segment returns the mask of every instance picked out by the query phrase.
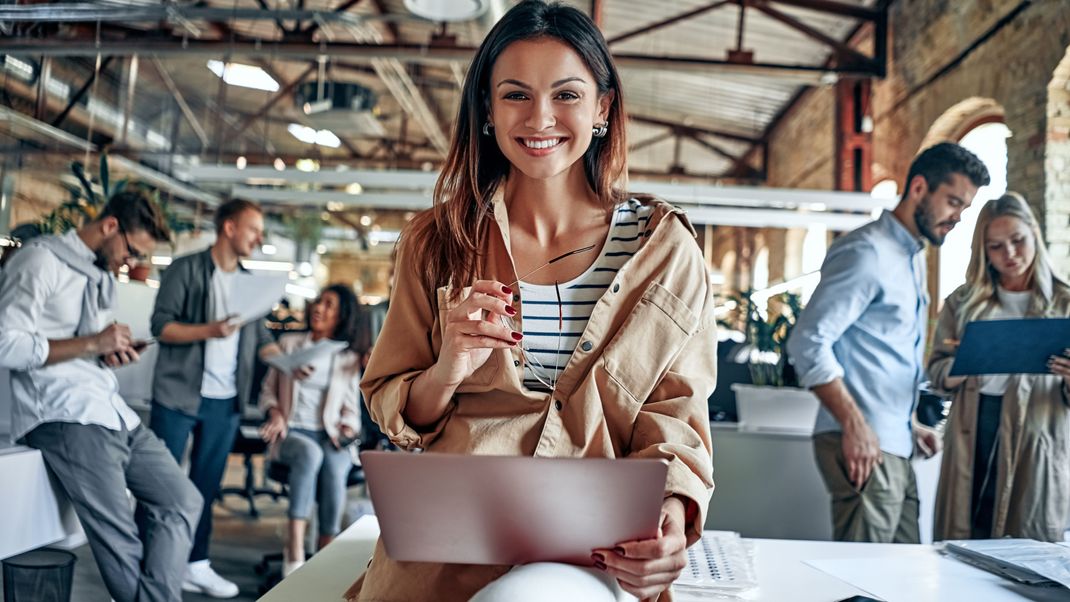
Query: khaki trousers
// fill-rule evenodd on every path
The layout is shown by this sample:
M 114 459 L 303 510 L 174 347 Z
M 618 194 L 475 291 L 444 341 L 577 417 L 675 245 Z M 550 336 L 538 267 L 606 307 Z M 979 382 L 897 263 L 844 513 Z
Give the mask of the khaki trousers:
M 909 459 L 882 452 L 882 462 L 875 466 L 869 478 L 860 489 L 850 482 L 842 449 L 842 434 L 837 432 L 814 434 L 814 447 L 817 464 L 830 495 L 834 539 L 838 541 L 883 543 L 921 543 L 918 523 L 919 503 L 916 478 Z

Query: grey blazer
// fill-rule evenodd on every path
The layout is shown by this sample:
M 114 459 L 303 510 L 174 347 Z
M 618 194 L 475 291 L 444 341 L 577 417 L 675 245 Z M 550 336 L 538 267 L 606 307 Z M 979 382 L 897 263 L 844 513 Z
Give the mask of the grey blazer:
M 151 320 L 151 333 L 158 338 L 167 323 L 201 324 L 207 322 L 212 300 L 210 281 L 216 268 L 209 249 L 178 258 L 163 272 Z M 170 344 L 161 342 L 153 380 L 153 401 L 165 407 L 193 416 L 197 415 L 201 401 L 201 387 L 203 378 L 205 345 L 204 341 L 186 344 Z M 240 330 L 236 381 L 238 393 L 236 411 L 243 411 L 249 401 L 256 358 L 259 348 L 274 342 L 262 319 L 245 324 Z

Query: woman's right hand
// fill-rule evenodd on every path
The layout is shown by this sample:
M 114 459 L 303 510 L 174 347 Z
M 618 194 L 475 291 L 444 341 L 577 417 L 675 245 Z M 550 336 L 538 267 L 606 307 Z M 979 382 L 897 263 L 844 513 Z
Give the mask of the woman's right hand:
M 261 426 L 259 430 L 261 438 L 269 444 L 271 444 L 286 437 L 287 431 L 287 427 L 286 420 L 281 413 L 274 407 L 268 410 L 267 420 Z
M 442 347 L 438 359 L 432 369 L 434 378 L 444 386 L 455 387 L 471 375 L 488 360 L 494 349 L 515 347 L 522 338 L 522 334 L 504 326 L 501 317 L 513 317 L 517 312 L 512 306 L 512 289 L 499 282 L 490 280 L 480 280 L 473 285 L 468 297 L 447 313 Z

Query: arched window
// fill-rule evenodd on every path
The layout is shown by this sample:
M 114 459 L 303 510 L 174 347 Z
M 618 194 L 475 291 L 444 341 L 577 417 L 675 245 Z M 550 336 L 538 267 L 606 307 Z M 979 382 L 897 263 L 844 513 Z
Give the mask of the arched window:
M 949 234 L 940 248 L 938 296 L 939 303 L 964 282 L 972 251 L 972 242 L 978 213 L 985 203 L 1004 194 L 1007 188 L 1007 139 L 1012 133 L 1002 121 L 988 121 L 970 129 L 958 142 L 979 157 L 988 169 L 991 180 L 990 184 L 979 189 L 971 207 L 963 213 L 961 221 Z

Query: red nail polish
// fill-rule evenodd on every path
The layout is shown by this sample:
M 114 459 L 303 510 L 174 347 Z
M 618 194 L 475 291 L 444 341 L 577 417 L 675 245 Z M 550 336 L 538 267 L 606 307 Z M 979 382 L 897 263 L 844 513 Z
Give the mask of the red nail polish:
M 618 554 L 623 557 L 626 557 L 626 553 L 625 549 L 621 546 L 614 547 L 614 551 Z
M 507 305 L 505 308 L 505 312 L 510 316 L 514 316 L 517 312 L 512 306 Z
M 523 339 L 523 334 L 518 332 L 512 332 L 511 334 L 512 338 L 516 341 L 519 341 Z
M 605 558 L 602 554 L 598 553 L 593 553 L 591 557 L 593 562 L 598 563 L 603 563 L 604 565 Z
M 509 295 L 513 292 L 511 288 L 503 285 L 501 290 L 504 294 Z
M 598 569 L 604 571 L 608 568 L 607 567 L 604 563 L 595 561 L 594 566 Z

